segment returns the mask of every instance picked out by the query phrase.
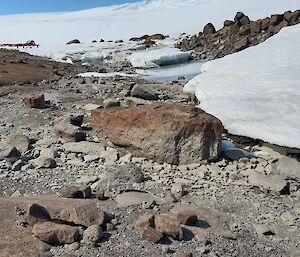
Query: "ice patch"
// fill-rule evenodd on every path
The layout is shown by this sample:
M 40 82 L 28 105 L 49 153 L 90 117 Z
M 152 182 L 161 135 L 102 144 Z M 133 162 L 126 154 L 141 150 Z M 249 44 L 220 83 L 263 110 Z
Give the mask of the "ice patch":
M 178 49 L 174 48 L 162 48 L 164 49 L 147 50 L 134 53 L 129 57 L 129 61 L 130 61 L 133 67 L 142 68 L 147 68 L 171 65 L 187 62 L 190 58 L 191 56 L 190 52 L 183 52 Z

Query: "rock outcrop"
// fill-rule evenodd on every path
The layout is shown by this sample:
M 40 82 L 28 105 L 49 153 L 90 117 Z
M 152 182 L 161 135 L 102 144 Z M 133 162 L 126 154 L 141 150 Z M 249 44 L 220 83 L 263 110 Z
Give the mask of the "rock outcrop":
M 114 108 L 92 111 L 92 124 L 94 136 L 109 141 L 118 146 L 126 148 L 136 155 L 145 157 L 149 159 L 153 159 L 160 163 L 183 164 L 194 163 L 205 159 L 212 160 L 218 158 L 221 135 L 223 131 L 223 127 L 220 121 L 216 118 L 195 107 L 191 106 L 168 104 L 154 104 L 142 106 L 125 108 Z
M 183 39 L 179 46 L 182 50 L 187 51 L 194 50 L 193 57 L 196 59 L 205 59 L 210 60 L 220 58 L 232 53 L 240 51 L 248 47 L 256 45 L 264 41 L 270 37 L 278 33 L 282 28 L 300 23 L 300 9 L 294 12 L 288 11 L 283 14 L 275 14 L 269 17 L 255 21 L 251 21 L 249 17 L 239 11 L 234 18 L 234 21 L 226 20 L 224 23 L 224 27 L 217 31 L 213 25 L 214 24 L 209 23 L 204 27 L 203 32 L 201 32 L 197 35 Z

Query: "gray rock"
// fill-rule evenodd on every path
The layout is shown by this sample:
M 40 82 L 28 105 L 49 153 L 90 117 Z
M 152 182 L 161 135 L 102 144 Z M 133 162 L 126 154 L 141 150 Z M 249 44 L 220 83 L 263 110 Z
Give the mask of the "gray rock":
M 26 152 L 29 148 L 30 142 L 29 138 L 23 135 L 19 134 L 11 134 L 4 140 L 3 144 L 10 147 L 15 147 L 15 148 L 22 153 Z
M 48 148 L 44 148 L 46 149 L 42 149 L 40 152 L 40 157 L 50 158 L 54 158 L 58 157 L 58 153 L 56 149 Z
M 45 157 L 40 157 L 34 160 L 34 164 L 39 168 L 55 168 L 56 166 L 56 161 L 54 159 Z
M 96 245 L 104 236 L 103 230 L 102 230 L 101 226 L 97 225 L 92 225 L 85 230 L 83 235 L 83 239 L 82 243 L 89 245 Z
M 9 158 L 20 157 L 21 155 L 21 153 L 14 147 L 6 147 L 2 149 L 0 149 L 0 160 L 5 160 L 3 159 Z
M 137 84 L 132 88 L 131 92 L 131 96 L 134 97 L 140 98 L 146 100 L 158 100 L 158 95 L 153 90 L 148 87 L 144 85 L 141 85 Z
M 282 176 L 278 175 L 268 175 L 268 176 L 260 174 L 256 172 L 253 172 L 249 177 L 248 181 L 250 185 L 256 186 L 260 188 L 266 189 L 283 194 L 289 194 L 289 184 Z
M 277 163 L 277 169 L 280 174 L 288 178 L 300 178 L 300 163 L 296 160 L 288 157 L 284 157 L 280 159 L 279 159 Z

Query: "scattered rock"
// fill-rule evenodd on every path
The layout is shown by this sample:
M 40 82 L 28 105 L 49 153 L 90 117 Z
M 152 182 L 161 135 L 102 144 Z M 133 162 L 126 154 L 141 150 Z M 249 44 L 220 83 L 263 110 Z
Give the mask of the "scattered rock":
M 178 220 L 173 216 L 169 214 L 158 214 L 160 215 L 155 215 L 155 221 L 154 219 L 155 229 L 158 231 L 164 234 L 164 235 L 172 237 L 177 240 L 182 240 L 183 235 L 183 231 L 181 226 Z
M 163 237 L 163 234 L 160 232 L 151 227 L 143 227 L 141 230 L 141 235 L 142 239 L 151 242 L 156 243 L 160 241 Z
M 37 167 L 38 168 L 55 168 L 56 166 L 56 161 L 54 159 L 45 157 L 40 157 L 36 159 L 35 158 L 34 163 Z
M 45 101 L 44 94 L 40 93 L 42 94 L 33 94 L 25 96 L 24 96 L 23 100 L 26 106 L 29 106 L 31 108 L 36 108 L 41 109 L 45 108 Z
M 135 228 L 138 229 L 142 229 L 146 227 L 153 227 L 154 229 L 154 215 L 152 214 L 145 214 L 141 216 L 135 221 Z
M 104 236 L 103 230 L 102 230 L 101 226 L 97 225 L 92 225 L 85 230 L 83 234 L 83 241 L 82 241 L 84 244 L 91 245 L 95 246 Z
M 282 194 L 289 194 L 289 184 L 282 176 L 276 175 L 265 175 L 257 173 L 258 172 L 253 172 L 249 177 L 249 184 L 250 184 L 257 187 L 273 191 Z
M 297 160 L 287 157 L 282 157 L 284 158 L 280 158 L 277 163 L 277 169 L 279 173 L 287 178 L 300 178 L 300 164 Z
M 207 26 L 206 24 L 203 30 L 203 34 L 206 35 L 210 35 L 216 33 L 216 30 L 213 24 L 212 23 L 208 23 Z
M 266 225 L 264 224 L 256 224 L 255 223 L 254 228 L 259 238 L 260 237 L 267 236 L 271 236 L 275 235 L 275 232 Z
M 189 208 L 181 208 L 177 210 L 176 209 L 176 213 L 174 210 L 174 214 L 177 218 L 180 223 L 180 224 L 192 226 L 196 224 L 198 220 L 197 213 L 193 210 Z
M 72 222 L 77 225 L 81 225 L 87 227 L 88 227 L 92 225 L 101 225 L 104 223 L 105 213 L 101 210 L 97 208 L 95 204 L 88 204 L 83 206 L 72 208 L 63 209 L 60 214 L 61 219 L 67 221 Z
M 33 228 L 32 232 L 35 237 L 44 242 L 51 245 L 58 245 L 71 244 L 78 240 L 79 232 L 78 228 L 76 227 L 71 226 L 62 224 L 58 224 L 53 222 L 44 222 L 42 223 L 38 223 L 33 226 Z
M 131 92 L 131 96 L 147 100 L 158 100 L 158 96 L 153 90 L 146 86 L 137 84 L 132 88 Z
M 25 152 L 29 149 L 30 143 L 30 141 L 28 137 L 24 135 L 20 134 L 11 134 L 4 140 L 3 144 L 9 147 L 10 148 L 15 147 L 20 153 L 24 153 Z
M 26 219 L 28 224 L 32 226 L 38 223 L 48 221 L 52 218 L 51 217 L 49 213 L 45 207 L 39 205 L 34 203 L 29 208 Z

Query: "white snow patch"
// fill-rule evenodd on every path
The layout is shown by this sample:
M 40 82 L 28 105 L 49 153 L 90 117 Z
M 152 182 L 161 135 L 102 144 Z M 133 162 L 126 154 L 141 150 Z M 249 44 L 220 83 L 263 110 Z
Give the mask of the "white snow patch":
M 176 64 L 183 63 L 189 60 L 191 56 L 190 52 L 183 52 L 178 49 L 174 48 L 161 48 L 163 49 L 147 50 L 134 53 L 129 57 L 129 61 L 130 61 L 133 67 L 144 68 L 158 67 L 161 66 L 172 65 Z
M 300 71 L 300 25 L 290 27 L 286 28 L 278 34 L 259 45 L 247 49 L 241 52 L 216 60 L 204 64 L 202 68 L 202 74 L 190 81 L 185 87 L 185 91 L 195 93 L 200 102 L 200 107 L 206 111 L 216 116 L 221 120 L 228 131 L 233 134 L 246 136 L 282 146 L 300 148 Z

